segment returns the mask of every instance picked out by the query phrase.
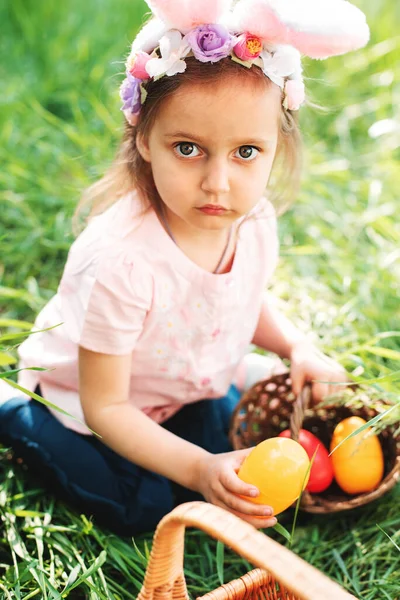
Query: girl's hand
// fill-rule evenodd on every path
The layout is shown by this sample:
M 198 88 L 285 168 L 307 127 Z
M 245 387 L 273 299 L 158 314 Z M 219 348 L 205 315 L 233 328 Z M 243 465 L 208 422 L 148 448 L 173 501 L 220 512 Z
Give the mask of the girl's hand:
M 277 522 L 276 518 L 272 517 L 273 511 L 271 507 L 253 503 L 245 498 L 259 496 L 259 491 L 256 487 L 243 482 L 237 474 L 245 457 L 251 452 L 252 448 L 221 454 L 208 454 L 199 467 L 197 481 L 197 489 L 208 502 L 221 507 L 240 517 L 257 528 L 265 528 L 274 526 Z
M 325 382 L 347 382 L 348 378 L 345 369 L 338 363 L 318 350 L 315 346 L 307 342 L 298 342 L 292 349 L 290 357 L 291 365 L 291 376 L 293 392 L 297 395 L 300 393 L 306 382 L 310 382 L 314 380 L 319 380 Z M 333 394 L 341 387 L 324 383 L 314 382 L 312 385 L 312 400 L 315 405 L 323 400 L 326 396 Z

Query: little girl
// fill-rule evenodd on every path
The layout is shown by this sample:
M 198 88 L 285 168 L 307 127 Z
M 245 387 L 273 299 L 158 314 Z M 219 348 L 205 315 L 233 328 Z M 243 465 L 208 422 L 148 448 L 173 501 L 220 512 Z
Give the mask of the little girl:
M 229 419 L 242 391 L 257 380 L 272 375 L 271 362 L 259 355 L 245 356 L 250 343 L 290 360 L 293 389 L 298 394 L 306 381 L 346 381 L 343 367 L 319 353 L 312 343 L 270 304 L 264 293 L 278 261 L 278 236 L 272 195 L 279 183 L 274 167 L 281 163 L 286 189 L 298 179 L 301 143 L 295 114 L 305 99 L 300 52 L 314 58 L 324 58 L 364 46 L 370 34 L 363 13 L 344 0 L 301 0 L 270 0 L 241 0 L 231 8 L 231 0 L 147 0 L 154 16 L 134 40 L 121 93 L 127 128 L 115 165 L 85 196 L 94 206 L 91 220 L 72 246 L 57 293 L 37 317 L 34 333 L 20 346 L 20 367 L 42 367 L 43 371 L 23 370 L 18 383 L 59 408 L 54 410 L 2 386 L 0 410 L 0 440 L 9 445 L 63 498 L 119 534 L 130 535 L 152 529 L 175 504 L 199 497 L 239 515 L 257 527 L 274 526 L 273 508 L 250 502 L 260 491 L 238 479 L 237 471 L 249 450 L 233 452 L 228 440 Z M 317 402 L 330 391 L 325 383 L 313 383 L 313 398 Z

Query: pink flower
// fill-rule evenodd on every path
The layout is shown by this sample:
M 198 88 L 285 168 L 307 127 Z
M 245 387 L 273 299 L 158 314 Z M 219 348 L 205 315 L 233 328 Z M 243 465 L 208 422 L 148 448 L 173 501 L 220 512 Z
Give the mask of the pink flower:
M 288 80 L 285 85 L 285 94 L 284 107 L 289 110 L 299 110 L 300 106 L 304 103 L 305 99 L 305 86 L 303 82 L 298 80 Z
M 138 79 L 145 80 L 149 79 L 149 75 L 146 69 L 146 64 L 151 59 L 150 55 L 145 52 L 141 51 L 129 57 L 127 63 L 127 69 L 132 76 Z
M 263 49 L 263 45 L 261 40 L 256 36 L 246 33 L 244 33 L 238 37 L 238 43 L 234 47 L 234 51 L 236 55 L 240 60 L 247 61 L 253 60 L 257 58 L 261 53 Z
M 130 125 L 134 127 L 137 126 L 139 118 L 139 113 L 134 114 L 132 113 L 128 110 L 124 110 L 123 112 L 127 121 Z

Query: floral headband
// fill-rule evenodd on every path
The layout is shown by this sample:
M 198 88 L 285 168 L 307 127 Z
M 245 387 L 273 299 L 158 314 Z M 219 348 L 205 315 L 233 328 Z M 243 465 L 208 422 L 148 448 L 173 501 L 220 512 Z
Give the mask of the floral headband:
M 185 57 L 194 56 L 198 61 L 214 63 L 228 56 L 248 69 L 254 65 L 260 68 L 266 76 L 283 90 L 283 106 L 290 111 L 298 110 L 305 100 L 305 89 L 302 75 L 301 54 L 316 59 L 323 59 L 358 49 L 366 45 L 369 39 L 369 30 L 364 13 L 345 0 L 240 0 L 234 4 L 234 0 L 145 0 L 155 17 L 143 27 L 134 41 L 126 65 L 126 78 L 121 85 L 120 94 L 123 104 L 121 109 L 130 125 L 135 126 L 147 95 L 145 85 L 150 80 L 156 80 L 164 76 L 173 76 L 186 70 Z

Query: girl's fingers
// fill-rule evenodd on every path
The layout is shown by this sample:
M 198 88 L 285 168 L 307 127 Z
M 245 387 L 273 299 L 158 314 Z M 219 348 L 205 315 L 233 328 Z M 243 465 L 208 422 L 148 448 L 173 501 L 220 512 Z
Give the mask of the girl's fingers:
M 221 474 L 220 481 L 224 488 L 226 488 L 230 493 L 237 494 L 243 496 L 256 497 L 259 495 L 259 491 L 257 487 L 244 482 L 239 478 L 236 472 L 232 469 L 233 470 L 226 470 Z
M 321 401 L 330 394 L 330 389 L 329 385 L 320 383 L 313 383 L 312 386 L 312 394 L 313 402 L 316 403 L 322 402 Z
M 273 514 L 273 510 L 271 507 L 250 502 L 236 495 L 229 490 L 226 489 L 221 485 L 217 492 L 217 495 L 220 501 L 232 512 L 234 511 L 248 516 L 267 517 L 271 517 Z
M 331 382 L 333 383 L 322 383 L 317 381 L 312 384 L 312 394 L 314 402 L 322 401 L 328 396 L 338 393 L 342 390 L 344 386 L 335 385 L 335 381 L 339 383 L 346 381 L 346 380 L 337 376 L 335 377 L 327 375 L 323 378 L 322 377 L 320 381 Z
M 301 368 L 300 370 L 294 366 L 292 366 L 290 375 L 292 383 L 292 390 L 295 395 L 299 395 L 303 388 L 306 382 L 306 378 L 304 373 Z
M 247 456 L 251 453 L 254 448 L 253 447 L 249 447 L 244 449 L 235 451 L 230 454 L 234 455 L 234 459 L 232 464 L 233 464 L 235 472 L 237 473 Z
M 231 510 L 232 514 L 234 514 L 253 526 L 258 529 L 262 529 L 266 528 L 273 527 L 277 524 L 277 520 L 275 517 L 265 518 L 255 518 L 245 514 Z

